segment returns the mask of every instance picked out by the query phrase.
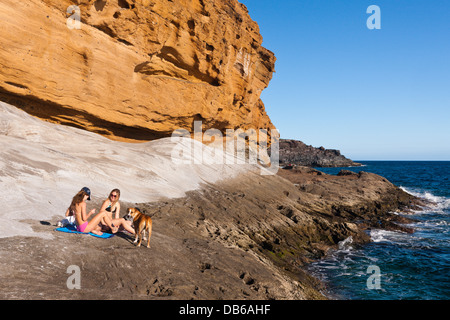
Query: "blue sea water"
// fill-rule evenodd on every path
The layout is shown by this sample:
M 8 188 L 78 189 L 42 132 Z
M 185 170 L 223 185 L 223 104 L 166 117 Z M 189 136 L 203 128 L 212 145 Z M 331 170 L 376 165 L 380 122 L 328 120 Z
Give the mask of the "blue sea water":
M 359 161 L 364 167 L 344 168 L 355 172 L 364 171 L 379 174 L 411 194 L 433 201 L 435 205 L 422 211 L 417 211 L 410 217 L 417 221 L 407 225 L 415 229 L 414 234 L 379 230 L 369 230 L 372 242 L 361 247 L 354 246 L 350 238 L 340 244 L 340 249 L 333 252 L 326 258 L 311 265 L 309 270 L 327 285 L 327 295 L 334 299 L 378 300 L 446 300 L 450 298 L 450 162 L 438 161 Z M 329 174 L 336 174 L 343 168 L 315 168 Z

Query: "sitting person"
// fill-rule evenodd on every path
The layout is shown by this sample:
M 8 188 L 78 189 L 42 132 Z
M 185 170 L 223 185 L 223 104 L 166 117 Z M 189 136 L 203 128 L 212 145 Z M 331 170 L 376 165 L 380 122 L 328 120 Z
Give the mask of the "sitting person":
M 128 221 L 123 218 L 120 218 L 120 204 L 119 200 L 120 196 L 120 189 L 113 189 L 110 193 L 107 199 L 103 203 L 101 209 L 100 207 L 100 212 L 105 211 L 107 212 L 107 219 L 111 220 L 113 224 L 119 228 L 119 231 L 123 231 L 124 229 L 134 235 L 135 233 L 134 229 L 132 226 L 132 222 Z M 102 221 L 103 230 L 108 230 L 109 227 L 105 220 Z
M 86 200 L 90 200 L 91 193 L 89 188 L 85 187 L 77 193 L 73 198 L 72 202 L 66 212 L 66 216 L 74 216 L 77 228 L 77 231 L 85 233 L 91 232 L 98 235 L 102 235 L 100 224 L 101 220 L 108 225 L 113 233 L 115 233 L 118 231 L 118 227 L 114 225 L 107 215 L 108 213 L 107 211 L 99 212 L 95 217 L 88 221 L 89 217 L 95 213 L 95 209 L 91 210 L 87 215 L 86 212 Z

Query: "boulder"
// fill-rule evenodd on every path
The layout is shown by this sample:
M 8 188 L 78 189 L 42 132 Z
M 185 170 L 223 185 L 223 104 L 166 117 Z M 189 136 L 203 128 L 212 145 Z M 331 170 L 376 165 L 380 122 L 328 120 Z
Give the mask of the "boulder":
M 358 176 L 358 173 L 348 170 L 342 170 L 336 175 L 341 176 Z

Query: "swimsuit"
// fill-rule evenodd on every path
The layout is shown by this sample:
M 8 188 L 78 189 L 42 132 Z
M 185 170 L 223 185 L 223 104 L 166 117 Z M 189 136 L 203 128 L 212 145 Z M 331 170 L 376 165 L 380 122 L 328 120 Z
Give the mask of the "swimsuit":
M 88 224 L 88 221 L 84 222 L 81 226 L 77 226 L 77 231 L 79 232 L 83 232 L 84 234 L 84 231 L 86 228 Z
M 109 212 L 111 212 L 111 207 L 112 203 L 109 204 L 109 205 L 105 210 Z M 116 213 L 117 209 L 117 207 L 115 207 L 113 212 L 111 213 Z

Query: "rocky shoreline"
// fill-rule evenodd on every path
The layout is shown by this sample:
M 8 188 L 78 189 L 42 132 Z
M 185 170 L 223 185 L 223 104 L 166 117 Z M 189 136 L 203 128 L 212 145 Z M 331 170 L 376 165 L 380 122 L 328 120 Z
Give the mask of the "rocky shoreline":
M 310 168 L 299 167 L 294 170 L 281 170 L 275 176 L 264 176 L 250 172 L 233 179 L 214 184 L 205 184 L 201 190 L 188 192 L 185 197 L 149 203 L 123 203 L 123 207 L 136 206 L 153 217 L 154 226 L 150 249 L 134 247 L 130 235 L 120 234 L 108 240 L 94 238 L 88 235 L 70 234 L 53 231 L 59 216 L 47 221 L 26 220 L 37 233 L 50 234 L 53 239 L 19 236 L 0 239 L 0 273 L 2 277 L 1 299 L 192 299 L 206 300 L 269 299 L 283 300 L 326 299 L 323 284 L 305 271 L 307 264 L 326 255 L 329 250 L 337 248 L 339 243 L 351 236 L 355 245 L 363 245 L 371 240 L 365 231 L 371 228 L 381 228 L 406 232 L 413 232 L 401 225 L 410 219 L 394 213 L 424 205 L 418 199 L 404 192 L 382 177 L 370 173 L 327 175 Z M 81 269 L 81 289 L 70 290 L 67 286 L 68 275 L 67 270 L 73 264 Z M 97 199 L 90 206 L 100 207 Z
M 317 148 L 306 144 L 301 141 L 290 139 L 280 139 L 279 146 L 279 161 L 281 166 L 297 165 L 301 166 L 318 167 L 358 167 L 363 165 L 353 161 L 343 156 L 339 150 L 331 149 L 326 149 L 322 147 Z

